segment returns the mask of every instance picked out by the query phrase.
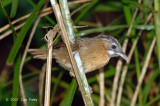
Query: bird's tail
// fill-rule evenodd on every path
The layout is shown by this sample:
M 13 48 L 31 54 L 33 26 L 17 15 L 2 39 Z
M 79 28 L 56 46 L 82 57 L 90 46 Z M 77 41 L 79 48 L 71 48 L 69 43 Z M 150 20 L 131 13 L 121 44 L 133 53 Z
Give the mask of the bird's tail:
M 48 52 L 47 54 L 48 50 L 46 49 L 28 49 L 28 52 L 33 55 L 33 58 L 38 59 L 40 59 L 45 60 L 47 57 Z

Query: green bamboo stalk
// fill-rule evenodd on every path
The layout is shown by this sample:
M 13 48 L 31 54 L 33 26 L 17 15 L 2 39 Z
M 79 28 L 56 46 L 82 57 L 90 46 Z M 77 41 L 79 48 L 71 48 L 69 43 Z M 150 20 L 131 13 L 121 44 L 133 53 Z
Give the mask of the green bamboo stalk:
M 17 106 L 18 98 L 19 82 L 19 76 L 20 66 L 21 58 L 20 54 L 19 54 L 15 62 L 14 74 L 13 83 L 12 97 L 14 100 L 15 98 L 15 101 L 13 100 L 11 105 L 13 106 Z
M 89 84 L 88 83 L 82 66 L 83 66 L 78 52 L 76 52 L 74 57 L 76 61 L 78 68 L 77 72 L 76 70 L 74 70 L 75 72 L 76 78 L 80 88 L 82 95 L 85 105 L 89 106 L 93 106 L 93 102 L 91 97 L 91 93 L 89 88 Z M 60 5 L 63 18 L 63 19 L 65 26 L 68 36 L 68 37 L 70 41 L 71 42 L 75 44 L 75 33 L 73 27 L 72 21 L 70 13 L 68 6 L 67 0 L 60 0 Z
M 70 43 L 71 41 L 74 45 L 75 41 L 75 33 L 74 33 L 72 21 L 69 9 L 68 5 L 67 0 L 61 0 L 59 1 L 62 14 L 63 19 L 67 33 Z
M 156 12 L 154 14 L 154 18 L 155 30 L 157 41 L 156 42 L 158 55 L 158 59 L 159 69 L 160 71 L 160 0 L 154 0 L 154 7 Z

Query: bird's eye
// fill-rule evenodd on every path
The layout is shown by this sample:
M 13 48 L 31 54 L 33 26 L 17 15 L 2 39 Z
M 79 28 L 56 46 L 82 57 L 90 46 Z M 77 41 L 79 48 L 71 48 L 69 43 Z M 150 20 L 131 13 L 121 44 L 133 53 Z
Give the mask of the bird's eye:
M 114 45 L 112 45 L 112 49 L 116 49 L 116 46 Z

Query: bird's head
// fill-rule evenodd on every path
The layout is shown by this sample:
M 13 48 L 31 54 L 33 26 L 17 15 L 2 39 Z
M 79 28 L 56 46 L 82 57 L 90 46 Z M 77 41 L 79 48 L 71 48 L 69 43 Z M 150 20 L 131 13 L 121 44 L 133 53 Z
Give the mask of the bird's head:
M 113 37 L 104 35 L 100 35 L 97 37 L 100 37 L 103 41 L 103 43 L 106 49 L 107 53 L 111 59 L 111 57 L 115 57 L 119 56 L 126 60 L 127 61 L 128 61 L 128 57 L 126 55 L 122 50 L 121 46 L 117 39 Z

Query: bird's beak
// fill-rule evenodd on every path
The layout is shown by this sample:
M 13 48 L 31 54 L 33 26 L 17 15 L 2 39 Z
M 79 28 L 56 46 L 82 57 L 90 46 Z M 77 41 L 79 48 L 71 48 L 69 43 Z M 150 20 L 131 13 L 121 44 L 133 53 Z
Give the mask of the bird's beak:
M 118 52 L 117 55 L 118 55 L 124 59 L 124 60 L 128 61 L 128 58 L 126 54 L 122 51 L 120 52 Z

